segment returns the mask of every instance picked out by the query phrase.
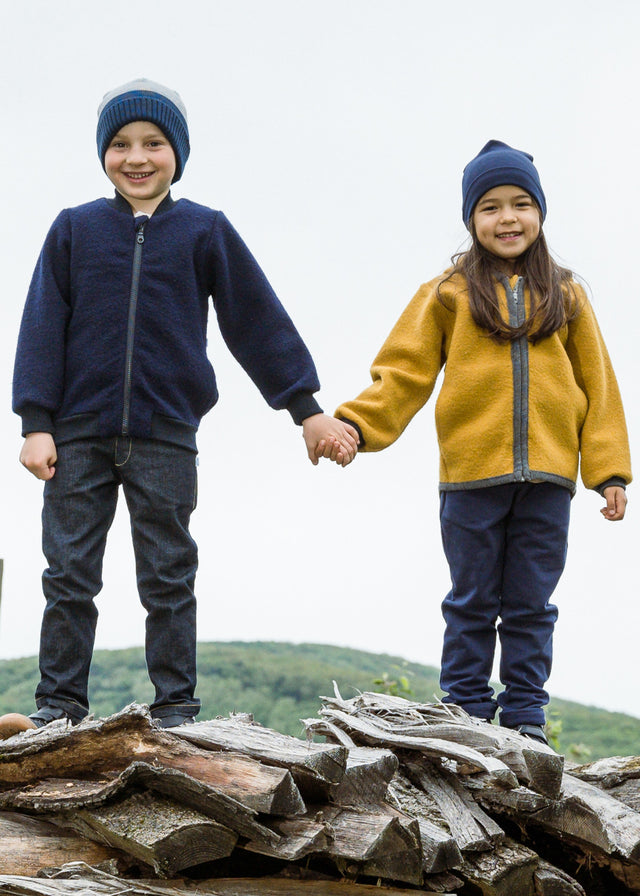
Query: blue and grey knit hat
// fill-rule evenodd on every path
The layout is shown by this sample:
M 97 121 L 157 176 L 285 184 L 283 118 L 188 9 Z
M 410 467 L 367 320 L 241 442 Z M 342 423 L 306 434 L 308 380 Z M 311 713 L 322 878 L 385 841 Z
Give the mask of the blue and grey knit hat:
M 491 140 L 482 149 L 475 158 L 468 163 L 463 172 L 462 185 L 463 202 L 462 215 L 464 223 L 468 227 L 476 204 L 483 195 L 493 187 L 512 184 L 526 190 L 533 198 L 540 208 L 543 221 L 547 212 L 546 201 L 537 170 L 533 164 L 533 156 L 525 152 L 515 149 L 500 141 Z
M 104 97 L 98 109 L 97 144 L 98 152 L 103 168 L 105 154 L 111 140 L 120 128 L 134 121 L 150 121 L 157 125 L 167 137 L 174 151 L 176 159 L 176 170 L 173 182 L 178 181 L 182 175 L 190 150 L 186 108 L 178 93 L 156 82 L 142 78 L 130 82 L 107 93 Z

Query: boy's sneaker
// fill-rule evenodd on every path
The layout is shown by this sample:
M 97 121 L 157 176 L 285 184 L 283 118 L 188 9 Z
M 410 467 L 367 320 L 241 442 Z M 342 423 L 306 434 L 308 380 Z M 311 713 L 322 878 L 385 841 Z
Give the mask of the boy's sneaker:
M 195 723 L 195 717 L 187 716 L 176 714 L 166 716 L 155 718 L 153 720 L 156 726 L 163 729 L 179 727 L 186 725 L 190 725 Z
M 515 730 L 523 736 L 541 743 L 548 746 L 548 740 L 545 734 L 543 727 L 539 725 L 527 724 L 523 724 L 515 727 Z
M 37 728 L 43 727 L 51 722 L 61 719 L 65 719 L 73 724 L 77 724 L 77 722 L 70 718 L 66 711 L 60 707 L 45 705 L 27 717 L 34 723 Z

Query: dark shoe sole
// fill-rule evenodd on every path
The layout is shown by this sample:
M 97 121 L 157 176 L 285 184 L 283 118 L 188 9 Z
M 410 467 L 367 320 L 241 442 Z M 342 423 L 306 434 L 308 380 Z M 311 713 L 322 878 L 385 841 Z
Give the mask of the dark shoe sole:
M 523 736 L 529 739 L 531 739 L 548 746 L 548 740 L 545 734 L 542 726 L 536 725 L 523 724 L 516 727 L 515 730 Z
M 195 717 L 186 717 L 182 715 L 171 715 L 166 717 L 154 718 L 153 720 L 155 725 L 163 729 L 166 729 L 180 727 L 184 725 L 190 725 L 195 723 Z

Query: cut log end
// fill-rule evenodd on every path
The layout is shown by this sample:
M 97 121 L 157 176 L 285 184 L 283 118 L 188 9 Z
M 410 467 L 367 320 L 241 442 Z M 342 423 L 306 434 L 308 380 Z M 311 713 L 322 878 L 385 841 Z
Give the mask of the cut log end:
M 36 724 L 27 716 L 17 713 L 9 713 L 4 715 L 0 716 L 0 741 L 6 740 L 20 733 L 28 730 L 32 730 L 37 728 Z

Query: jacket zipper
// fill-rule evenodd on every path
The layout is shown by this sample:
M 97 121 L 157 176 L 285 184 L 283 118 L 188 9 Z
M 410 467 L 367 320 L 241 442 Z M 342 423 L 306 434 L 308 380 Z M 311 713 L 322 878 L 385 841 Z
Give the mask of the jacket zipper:
M 126 345 L 122 424 L 122 436 L 128 435 L 130 418 L 131 390 L 133 347 L 139 286 L 143 247 L 145 239 L 144 234 L 145 221 L 137 226 L 132 269 L 132 277 L 130 293 Z
M 514 405 L 513 433 L 514 445 L 514 474 L 518 481 L 527 481 L 529 474 L 528 461 L 528 340 L 526 335 L 512 342 L 511 349 L 513 373 Z M 517 326 L 524 322 L 525 315 L 523 281 L 520 277 L 516 283 L 514 289 L 510 290 L 513 306 L 509 313 L 512 318 L 512 324 Z

